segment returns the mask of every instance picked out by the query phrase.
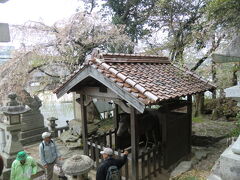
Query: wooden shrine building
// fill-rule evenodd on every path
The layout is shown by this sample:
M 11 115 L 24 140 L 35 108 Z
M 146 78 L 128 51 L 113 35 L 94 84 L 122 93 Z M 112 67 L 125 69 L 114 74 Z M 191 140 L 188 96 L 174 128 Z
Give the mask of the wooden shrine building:
M 125 54 L 103 54 L 99 53 L 93 53 L 91 58 L 77 71 L 68 78 L 60 87 L 55 90 L 58 98 L 66 93 L 73 92 L 80 94 L 81 112 L 82 134 L 84 153 L 91 156 L 95 160 L 98 166 L 99 156 L 99 150 L 104 146 L 109 146 L 114 148 L 112 138 L 115 138 L 115 143 L 119 142 L 115 132 L 118 127 L 119 115 L 118 108 L 130 114 L 130 143 L 131 153 L 129 163 L 125 169 L 123 175 L 127 179 L 131 179 L 135 180 L 148 178 L 152 175 L 156 175 L 156 171 L 160 172 L 162 166 L 166 168 L 180 160 L 191 152 L 192 106 L 192 95 L 198 93 L 215 89 L 215 87 L 192 72 L 178 67 L 171 63 L 167 57 L 145 55 Z M 88 130 L 86 112 L 86 107 L 94 97 L 101 100 L 114 102 L 115 106 L 114 117 L 115 130 L 104 135 L 109 138 L 104 144 L 100 144 L 92 138 L 88 136 Z M 146 109 L 156 107 L 160 123 L 156 130 L 161 134 L 157 140 L 159 142 L 155 149 L 146 153 L 140 153 L 139 123 L 138 119 L 138 115 L 144 113 Z M 131 170 L 131 176 L 128 175 Z

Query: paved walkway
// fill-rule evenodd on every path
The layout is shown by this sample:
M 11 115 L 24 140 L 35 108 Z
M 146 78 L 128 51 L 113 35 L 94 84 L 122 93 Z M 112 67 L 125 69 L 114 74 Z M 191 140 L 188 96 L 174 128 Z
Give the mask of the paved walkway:
M 83 150 L 78 149 L 74 150 L 70 150 L 65 146 L 64 146 L 62 142 L 58 140 L 55 141 L 59 150 L 61 154 L 63 159 L 64 159 L 63 161 L 68 158 L 71 157 L 76 154 L 83 154 Z M 39 162 L 40 162 L 39 156 L 39 152 L 38 148 L 39 144 L 38 142 L 37 144 L 35 144 L 27 146 L 24 147 L 25 151 Z M 152 180 L 167 180 L 170 178 L 165 174 L 167 174 L 166 172 L 162 174 L 158 174 L 158 175 L 156 178 L 152 177 Z M 96 175 L 96 171 L 92 170 L 89 173 L 89 179 L 91 180 L 95 180 Z M 55 167 L 55 176 L 53 180 L 58 180 L 57 176 L 56 175 L 58 172 L 58 170 L 56 166 Z M 33 180 L 45 180 L 45 177 L 43 176 L 40 177 Z
M 79 149 L 74 150 L 70 150 L 65 146 L 64 145 L 61 141 L 57 140 L 55 140 L 55 142 L 58 148 L 61 155 L 62 155 L 63 161 L 70 157 L 71 157 L 76 154 L 83 154 L 83 151 Z M 26 152 L 34 158 L 40 163 L 39 152 L 39 151 L 38 147 L 40 142 L 32 145 L 26 146 L 25 145 L 24 149 Z M 56 175 L 58 172 L 58 168 L 55 166 L 54 172 L 55 170 L 55 175 L 54 180 L 58 180 L 58 179 Z M 45 176 L 44 175 L 42 176 L 34 179 L 37 180 L 45 180 Z

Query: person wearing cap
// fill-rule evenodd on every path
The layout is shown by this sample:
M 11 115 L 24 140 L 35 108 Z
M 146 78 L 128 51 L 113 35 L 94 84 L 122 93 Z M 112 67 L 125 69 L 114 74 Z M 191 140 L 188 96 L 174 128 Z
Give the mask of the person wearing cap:
M 107 172 L 109 167 L 112 166 L 117 166 L 118 170 L 119 169 L 126 163 L 127 159 L 128 151 L 124 151 L 124 156 L 121 158 L 117 159 L 113 158 L 113 150 L 110 148 L 104 148 L 104 150 L 99 153 L 102 155 L 103 160 L 99 166 L 97 170 L 96 176 L 96 180 L 106 180 Z
M 11 168 L 11 173 L 10 180 L 31 180 L 31 176 L 37 173 L 37 165 L 35 160 L 24 151 L 19 151 L 17 155 L 16 160 L 13 161 Z
M 47 180 L 52 180 L 53 178 L 53 173 L 54 165 L 56 164 L 59 166 L 60 170 L 59 178 L 66 179 L 62 170 L 62 166 L 59 160 L 62 160 L 56 145 L 54 141 L 51 138 L 51 133 L 47 132 L 44 132 L 42 135 L 42 139 L 44 140 L 40 143 L 39 148 L 39 153 L 41 162 L 43 166 L 46 170 Z

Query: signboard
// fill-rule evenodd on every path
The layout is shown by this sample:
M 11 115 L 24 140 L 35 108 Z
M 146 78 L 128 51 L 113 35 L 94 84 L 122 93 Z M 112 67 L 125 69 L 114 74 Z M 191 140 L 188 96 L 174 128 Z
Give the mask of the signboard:
M 0 23 L 0 42 L 10 42 L 10 39 L 9 26 L 7 23 Z

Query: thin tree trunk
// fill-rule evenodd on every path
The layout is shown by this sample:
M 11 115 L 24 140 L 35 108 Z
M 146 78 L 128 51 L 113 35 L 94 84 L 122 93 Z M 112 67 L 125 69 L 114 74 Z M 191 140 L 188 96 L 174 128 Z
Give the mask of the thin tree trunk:
M 212 63 L 212 65 L 211 70 L 213 83 L 216 84 L 217 80 L 216 73 L 216 64 L 213 60 Z M 212 93 L 212 99 L 216 99 L 216 91 L 215 89 Z

